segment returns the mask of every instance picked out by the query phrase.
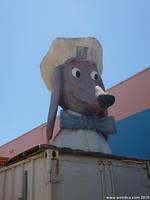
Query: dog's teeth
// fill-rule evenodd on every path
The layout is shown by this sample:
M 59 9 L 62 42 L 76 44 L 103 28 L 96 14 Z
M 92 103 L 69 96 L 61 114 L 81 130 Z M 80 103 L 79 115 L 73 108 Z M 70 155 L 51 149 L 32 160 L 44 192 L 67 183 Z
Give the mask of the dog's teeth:
M 97 98 L 99 95 L 103 95 L 107 94 L 101 87 L 97 85 L 96 87 L 95 85 L 95 94 Z

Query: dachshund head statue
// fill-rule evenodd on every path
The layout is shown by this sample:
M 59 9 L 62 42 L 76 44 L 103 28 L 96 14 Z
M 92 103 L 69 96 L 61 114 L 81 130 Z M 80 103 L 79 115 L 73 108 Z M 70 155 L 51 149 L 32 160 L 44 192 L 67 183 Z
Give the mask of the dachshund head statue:
M 45 83 L 48 89 L 52 92 L 47 125 L 47 138 L 48 140 L 52 138 L 53 130 L 57 112 L 58 105 L 62 107 L 63 110 L 68 110 L 88 116 L 93 116 L 97 118 L 102 118 L 107 116 L 107 108 L 114 104 L 115 100 L 114 96 L 105 92 L 105 90 L 101 76 L 103 66 L 102 63 L 102 48 L 100 44 L 96 39 L 92 37 L 86 38 L 56 38 L 53 42 L 48 52 L 44 58 L 41 64 L 41 73 Z

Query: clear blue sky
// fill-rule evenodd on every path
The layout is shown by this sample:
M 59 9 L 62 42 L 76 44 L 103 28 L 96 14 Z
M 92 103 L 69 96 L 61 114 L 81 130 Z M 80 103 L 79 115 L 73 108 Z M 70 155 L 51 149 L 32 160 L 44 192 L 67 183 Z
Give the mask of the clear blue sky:
M 47 116 L 50 98 L 50 94 L 46 88 L 40 76 L 40 62 L 47 51 L 53 39 L 62 36 L 68 37 L 87 36 L 95 36 L 102 44 L 104 52 L 104 63 L 103 78 L 106 88 L 108 88 L 131 76 L 149 66 L 150 62 L 150 0 L 54 0 L 27 0 L 23 1 L 19 0 L 1 0 L 0 3 L 0 145 L 5 143 L 41 124 L 47 120 Z

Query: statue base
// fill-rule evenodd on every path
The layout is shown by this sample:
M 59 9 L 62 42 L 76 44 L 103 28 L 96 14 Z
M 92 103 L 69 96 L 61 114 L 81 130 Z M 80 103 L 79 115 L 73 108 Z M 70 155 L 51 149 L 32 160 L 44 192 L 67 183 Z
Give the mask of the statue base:
M 80 129 L 62 129 L 60 132 L 53 141 L 53 143 L 52 144 L 58 147 L 64 147 L 73 149 L 86 151 L 93 152 L 99 152 L 104 153 L 111 154 L 111 150 L 107 142 L 102 135 L 92 130 Z

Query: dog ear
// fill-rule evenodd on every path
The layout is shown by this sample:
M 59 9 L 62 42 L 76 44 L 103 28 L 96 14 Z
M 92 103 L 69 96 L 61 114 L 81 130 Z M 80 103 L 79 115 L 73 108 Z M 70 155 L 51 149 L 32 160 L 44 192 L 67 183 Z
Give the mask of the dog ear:
M 52 91 L 50 104 L 48 116 L 47 124 L 47 128 L 46 135 L 47 133 L 47 138 L 48 142 L 52 137 L 53 135 L 53 131 L 56 117 L 58 106 L 60 102 L 61 95 L 63 83 L 62 85 L 62 68 L 60 67 L 56 67 L 54 72 L 53 79 L 53 87 Z

